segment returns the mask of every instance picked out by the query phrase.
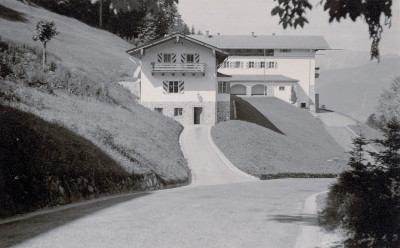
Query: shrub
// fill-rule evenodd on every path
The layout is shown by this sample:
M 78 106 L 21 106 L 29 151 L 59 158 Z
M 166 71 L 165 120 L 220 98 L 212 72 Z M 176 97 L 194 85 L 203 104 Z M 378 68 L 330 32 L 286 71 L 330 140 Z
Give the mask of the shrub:
M 351 157 L 348 163 L 352 168 L 352 170 L 341 173 L 337 182 L 331 188 L 327 198 L 327 204 L 321 215 L 321 222 L 329 229 L 342 228 L 347 232 L 348 236 L 345 242 L 345 247 L 400 247 L 400 136 L 400 125 L 395 118 L 385 123 L 383 130 L 384 140 L 375 140 L 374 142 L 384 146 L 386 149 L 378 153 L 369 153 L 375 158 L 375 164 L 365 163 L 364 154 L 364 146 L 368 144 L 364 136 L 361 134 L 353 140 L 353 149 L 349 152 Z

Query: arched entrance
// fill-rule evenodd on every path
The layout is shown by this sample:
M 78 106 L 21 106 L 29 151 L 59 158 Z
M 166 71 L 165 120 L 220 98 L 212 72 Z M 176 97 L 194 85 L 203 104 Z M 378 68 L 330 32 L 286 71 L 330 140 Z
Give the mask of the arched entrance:
M 257 84 L 258 85 L 254 85 L 251 90 L 252 95 L 267 95 L 267 87 L 265 85 Z
M 236 84 L 236 85 L 231 86 L 230 90 L 230 94 L 239 95 L 246 95 L 246 88 L 245 86 L 240 84 Z

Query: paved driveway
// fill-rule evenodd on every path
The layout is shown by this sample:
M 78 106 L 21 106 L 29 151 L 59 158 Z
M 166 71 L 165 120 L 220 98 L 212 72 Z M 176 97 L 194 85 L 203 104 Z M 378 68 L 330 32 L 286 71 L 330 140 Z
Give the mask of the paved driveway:
M 316 216 L 302 213 L 305 200 L 309 195 L 326 190 L 333 179 L 287 179 L 263 181 L 257 181 L 237 171 L 230 170 L 228 165 L 215 152 L 208 138 L 209 127 L 188 127 L 180 138 L 195 176 L 193 185 L 175 189 L 127 195 L 58 211 L 0 225 L 0 247 L 157 247 L 263 247 L 286 248 L 295 246 L 300 227 L 317 225 Z

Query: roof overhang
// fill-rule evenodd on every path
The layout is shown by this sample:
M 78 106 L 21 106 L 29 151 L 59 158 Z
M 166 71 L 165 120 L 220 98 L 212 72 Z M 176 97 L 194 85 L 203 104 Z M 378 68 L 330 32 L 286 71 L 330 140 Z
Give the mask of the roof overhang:
M 186 35 L 179 33 L 174 33 L 169 35 L 168 35 L 159 39 L 153 40 L 129 50 L 125 51 L 131 56 L 142 58 L 140 57 L 144 55 L 146 49 L 153 47 L 173 39 L 179 40 L 180 39 L 186 40 L 204 47 L 208 48 L 213 51 L 214 56 L 215 55 L 218 64 L 222 63 L 228 56 L 230 54 L 223 50 L 207 43 Z
M 230 82 L 276 82 L 280 82 L 295 83 L 299 81 L 299 80 L 291 78 L 281 75 L 232 75 Z

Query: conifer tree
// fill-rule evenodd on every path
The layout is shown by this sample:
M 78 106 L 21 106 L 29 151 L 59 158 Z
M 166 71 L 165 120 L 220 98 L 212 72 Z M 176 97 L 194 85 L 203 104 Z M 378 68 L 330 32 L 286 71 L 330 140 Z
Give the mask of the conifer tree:
M 145 17 L 143 19 L 138 31 L 138 39 L 140 44 L 142 44 L 154 39 L 157 37 L 156 30 L 156 21 L 152 14 L 151 13 L 147 13 Z

